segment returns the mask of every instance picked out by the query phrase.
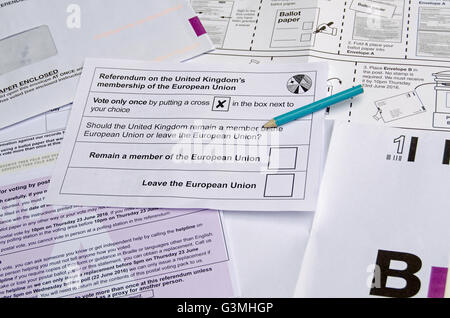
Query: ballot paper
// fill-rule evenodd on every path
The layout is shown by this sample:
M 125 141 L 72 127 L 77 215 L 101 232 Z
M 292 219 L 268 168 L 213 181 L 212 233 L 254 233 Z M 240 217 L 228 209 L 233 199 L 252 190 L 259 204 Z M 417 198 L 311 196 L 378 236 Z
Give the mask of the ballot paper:
M 305 64 L 258 67 L 168 64 L 132 61 L 87 59 L 68 126 L 67 133 L 49 191 L 48 203 L 102 206 L 178 208 L 207 208 L 228 210 L 307 211 L 314 210 L 319 182 L 323 145 L 323 113 L 317 113 L 278 128 L 264 129 L 263 124 L 273 117 L 322 98 L 326 93 L 326 64 Z
M 187 209 L 180 210 L 154 209 L 124 209 L 100 207 L 52 206 L 43 204 L 64 133 L 65 121 L 68 111 L 67 106 L 1 131 L 0 152 L 0 297 L 74 297 L 78 298 L 147 297 L 232 297 L 238 295 L 230 253 L 226 229 L 223 225 L 221 213 L 213 210 Z
M 0 20 L 2 26 L 0 32 L 0 129 L 7 126 L 52 109 L 72 102 L 85 56 L 108 58 L 129 58 L 161 61 L 168 60 L 182 61 L 201 54 L 213 48 L 204 28 L 188 3 L 181 0 L 149 1 L 133 0 L 128 1 L 112 0 L 80 0 L 75 2 L 67 0 L 43 0 L 9 1 L 1 0 L 0 5 Z
M 405 129 L 384 128 L 343 123 L 335 123 L 320 193 L 320 197 L 295 296 L 307 297 L 444 297 L 449 261 L 450 241 L 449 227 L 450 223 L 448 190 L 450 186 L 450 133 Z

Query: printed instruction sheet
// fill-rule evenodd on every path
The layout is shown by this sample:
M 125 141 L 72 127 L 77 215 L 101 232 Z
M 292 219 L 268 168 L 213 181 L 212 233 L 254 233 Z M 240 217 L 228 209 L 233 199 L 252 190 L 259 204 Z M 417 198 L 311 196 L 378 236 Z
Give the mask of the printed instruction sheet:
M 329 63 L 328 93 L 333 94 L 361 83 L 365 90 L 364 98 L 349 100 L 329 109 L 329 118 L 376 125 L 437 130 L 450 130 L 450 1 L 366 0 L 228 0 L 224 1 L 208 0 L 191 0 L 192 5 L 205 27 L 217 50 L 199 58 L 204 62 L 218 62 L 223 61 L 253 65 L 268 63 L 283 63 L 324 61 Z
M 233 297 L 238 295 L 231 263 L 226 231 L 223 225 L 221 213 L 217 211 L 194 209 L 189 210 L 100 208 L 69 206 L 53 206 L 44 204 L 48 186 L 64 134 L 65 124 L 69 110 L 65 107 L 0 131 L 0 156 L 0 297 L 12 298 L 31 297 L 74 297 L 78 298 L 155 297 Z
M 336 122 L 329 150 L 316 214 L 298 282 L 296 296 L 305 297 L 423 297 L 443 298 L 449 279 L 447 275 L 449 263 L 450 239 L 449 229 L 450 223 L 448 190 L 450 186 L 450 133 L 407 129 L 386 128 L 368 125 L 340 123 Z
M 228 210 L 266 210 L 270 211 L 313 210 L 316 202 L 323 148 L 323 113 L 317 113 L 278 128 L 264 129 L 262 125 L 275 116 L 322 98 L 326 93 L 326 65 L 318 63 L 259 67 L 208 66 L 92 59 L 87 59 L 79 86 L 62 151 L 51 184 L 48 199 L 51 203 L 100 206 L 183 208 L 212 208 Z

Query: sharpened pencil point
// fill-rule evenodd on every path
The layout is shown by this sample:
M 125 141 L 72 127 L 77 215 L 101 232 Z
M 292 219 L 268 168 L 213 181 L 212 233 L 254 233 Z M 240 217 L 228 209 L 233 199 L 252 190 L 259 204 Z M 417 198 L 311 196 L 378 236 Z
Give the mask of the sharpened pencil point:
M 264 123 L 263 128 L 276 128 L 277 126 L 276 122 L 274 121 L 276 120 L 271 119 L 273 120 L 271 120 L 265 124 Z

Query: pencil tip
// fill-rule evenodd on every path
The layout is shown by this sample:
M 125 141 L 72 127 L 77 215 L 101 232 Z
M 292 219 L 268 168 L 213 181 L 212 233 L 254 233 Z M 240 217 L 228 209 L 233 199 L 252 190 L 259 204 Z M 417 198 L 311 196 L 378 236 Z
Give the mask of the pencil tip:
M 271 119 L 273 120 L 271 120 L 265 124 L 264 123 L 263 128 L 276 128 L 277 126 L 276 122 L 274 121 L 276 120 Z

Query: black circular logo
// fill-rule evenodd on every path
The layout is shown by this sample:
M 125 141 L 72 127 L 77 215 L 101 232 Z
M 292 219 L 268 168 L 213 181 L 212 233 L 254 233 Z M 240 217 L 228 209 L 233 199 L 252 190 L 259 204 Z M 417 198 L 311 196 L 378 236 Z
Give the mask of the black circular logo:
M 312 82 L 311 78 L 307 75 L 301 74 L 293 76 L 289 79 L 287 84 L 287 88 L 291 93 L 296 94 L 302 94 L 310 90 L 312 86 Z

